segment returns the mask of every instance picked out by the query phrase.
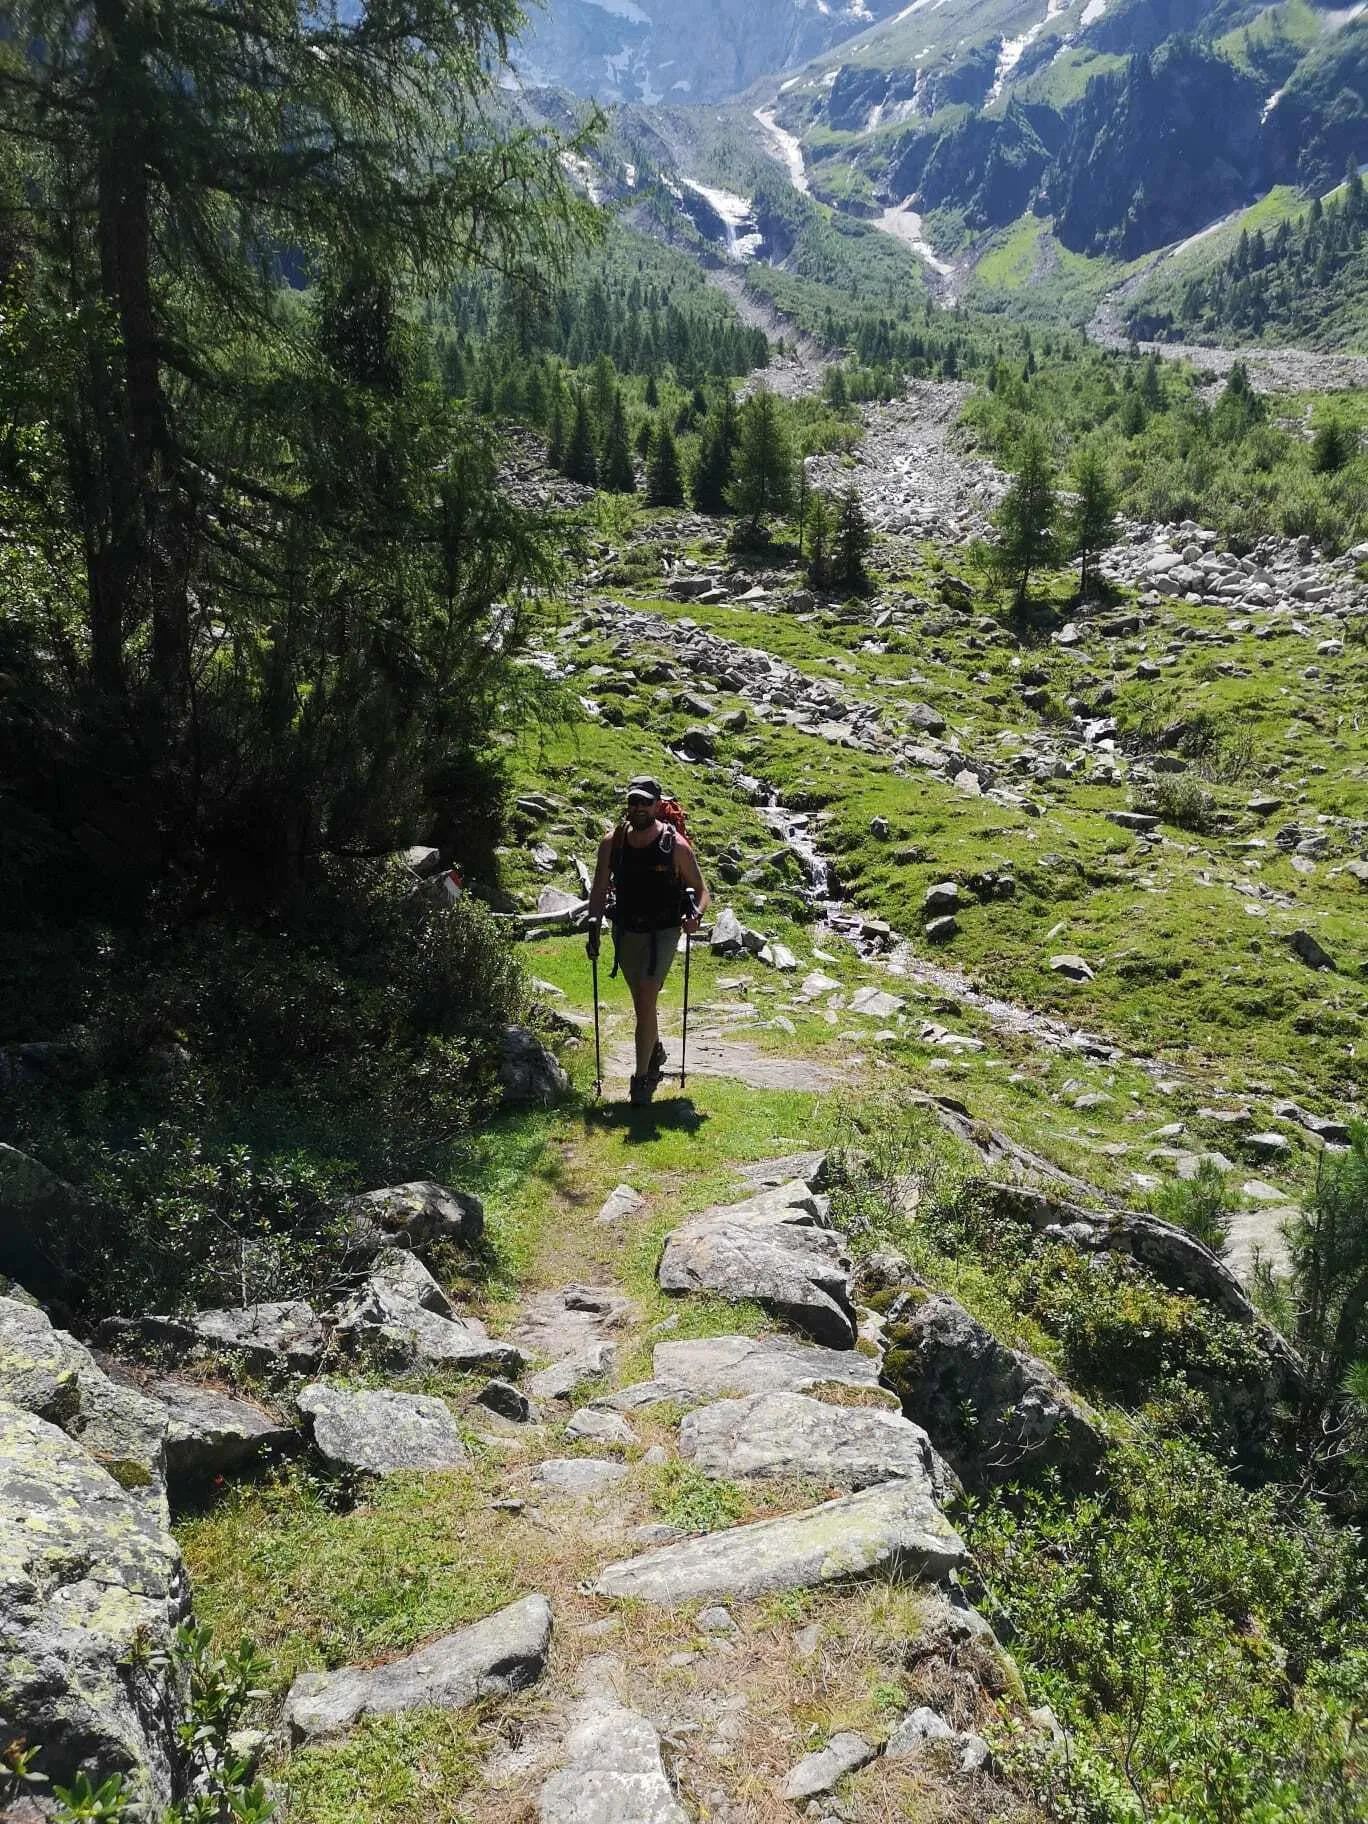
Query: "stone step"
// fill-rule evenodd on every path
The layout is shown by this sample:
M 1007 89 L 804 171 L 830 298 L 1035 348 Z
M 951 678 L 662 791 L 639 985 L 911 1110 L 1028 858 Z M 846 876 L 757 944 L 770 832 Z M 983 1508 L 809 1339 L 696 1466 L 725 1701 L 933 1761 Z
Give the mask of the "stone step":
M 552 1632 L 551 1607 L 543 1596 L 533 1594 L 472 1625 L 433 1642 L 402 1659 L 371 1668 L 345 1668 L 331 1673 L 309 1672 L 297 1677 L 286 1699 L 283 1721 L 292 1741 L 299 1742 L 343 1733 L 364 1717 L 393 1715 L 416 1709 L 460 1709 L 488 1696 L 505 1695 L 534 1683 L 544 1670 Z
M 757 1299 L 823 1344 L 848 1349 L 855 1340 L 850 1261 L 840 1237 L 826 1226 L 829 1202 L 799 1179 L 735 1204 L 705 1211 L 668 1235 L 656 1275 L 663 1290 L 673 1293 L 708 1291 L 732 1301 Z
M 662 1764 L 658 1734 L 646 1716 L 616 1705 L 590 1713 L 576 1724 L 567 1741 L 565 1765 L 550 1776 L 543 1787 L 540 1806 L 540 1824 L 688 1824 L 687 1815 L 674 1794 Z
M 590 1588 L 598 1595 L 634 1599 L 665 1606 L 690 1600 L 749 1599 L 784 1590 L 821 1586 L 857 1577 L 905 1572 L 932 1580 L 940 1580 L 966 1559 L 965 1544 L 918 1481 L 898 1480 L 797 1513 L 666 1546 L 606 1567 Z
M 753 1338 L 732 1334 L 655 1345 L 652 1381 L 632 1384 L 601 1397 L 592 1404 L 617 1411 L 631 1411 L 666 1402 L 687 1406 L 730 1394 L 740 1396 L 775 1391 L 811 1392 L 820 1397 L 822 1388 L 857 1391 L 864 1399 L 898 1409 L 897 1397 L 879 1384 L 880 1360 L 857 1350 L 836 1350 L 780 1336 Z
M 854 1491 L 900 1478 L 916 1481 L 939 1506 L 961 1491 L 958 1480 L 920 1427 L 892 1411 L 831 1405 L 798 1393 L 774 1392 L 706 1405 L 685 1415 L 680 1432 L 680 1454 L 712 1477 L 806 1476 Z

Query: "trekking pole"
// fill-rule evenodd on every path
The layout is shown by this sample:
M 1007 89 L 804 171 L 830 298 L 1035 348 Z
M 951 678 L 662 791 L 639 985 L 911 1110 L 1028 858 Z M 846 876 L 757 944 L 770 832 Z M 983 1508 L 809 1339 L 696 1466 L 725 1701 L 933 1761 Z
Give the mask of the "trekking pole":
M 684 1089 L 686 1078 L 687 1046 L 691 946 L 691 934 L 686 930 L 683 934 L 685 955 L 684 970 L 684 985 L 681 1054 L 680 1087 Z M 690 917 L 694 914 L 695 900 L 691 890 L 686 896 L 686 903 Z
M 598 953 L 596 947 L 591 953 L 591 962 L 594 1014 L 595 1058 L 596 1073 L 595 1084 L 595 1098 L 600 1099 L 602 1090 L 602 1077 L 598 974 Z

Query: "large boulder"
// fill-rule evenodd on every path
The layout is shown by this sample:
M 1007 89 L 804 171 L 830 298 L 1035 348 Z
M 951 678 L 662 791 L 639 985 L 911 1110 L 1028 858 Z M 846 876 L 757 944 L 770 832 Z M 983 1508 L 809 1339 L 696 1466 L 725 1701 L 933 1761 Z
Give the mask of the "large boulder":
M 982 1191 L 993 1213 L 1027 1225 L 1037 1233 L 1063 1240 L 1088 1252 L 1118 1252 L 1131 1257 L 1168 1289 L 1201 1298 L 1237 1322 L 1253 1323 L 1256 1314 L 1248 1296 L 1229 1267 L 1191 1233 L 1143 1212 L 1091 1211 L 1042 1190 L 993 1182 Z
M 219 1357 L 237 1361 L 251 1373 L 310 1372 L 321 1358 L 325 1344 L 324 1331 L 313 1309 L 303 1300 L 285 1300 L 238 1307 L 209 1308 L 186 1317 L 151 1315 L 135 1318 L 110 1318 L 100 1328 L 101 1338 L 112 1342 L 131 1340 L 169 1351 L 177 1357 Z
M 7 1144 L 0 1144 L 0 1273 L 47 1297 L 59 1297 L 69 1292 L 75 1258 L 80 1239 L 88 1232 L 88 1202 L 82 1193 L 32 1157 Z
M 524 1027 L 510 1025 L 504 1029 L 500 1039 L 499 1080 L 505 1106 L 549 1105 L 559 1099 L 569 1091 L 569 1078 L 556 1058 L 534 1033 Z
M 431 1365 L 517 1373 L 524 1363 L 516 1347 L 490 1338 L 482 1323 L 468 1316 L 448 1316 L 420 1301 L 410 1286 L 396 1281 L 400 1264 L 418 1268 L 421 1264 L 403 1255 L 386 1262 L 331 1314 L 332 1342 L 338 1350 L 397 1372 L 412 1372 Z
M 858 1397 L 868 1403 L 883 1399 L 896 1408 L 896 1396 L 880 1387 L 878 1361 L 856 1350 L 834 1350 L 787 1337 L 771 1336 L 758 1339 L 735 1335 L 657 1343 L 653 1353 L 653 1379 L 631 1384 L 595 1400 L 595 1406 L 631 1412 L 664 1402 L 684 1407 L 726 1395 L 745 1395 L 779 1391 L 823 1393 L 824 1388 L 838 1398 Z
M 156 1520 L 165 1521 L 165 1486 L 168 1421 L 165 1409 L 133 1388 L 109 1378 L 82 1344 L 63 1330 L 55 1329 L 41 1308 L 10 1298 L 0 1298 L 0 1397 L 60 1428 L 75 1440 L 133 1497 L 148 1505 Z
M 479 1198 L 470 1193 L 427 1181 L 416 1181 L 367 1192 L 349 1199 L 341 1207 L 352 1254 L 374 1254 L 376 1250 L 391 1247 L 407 1248 L 421 1253 L 438 1243 L 453 1242 L 468 1246 L 478 1241 L 484 1230 L 484 1208 Z
M 1045 1363 L 1004 1345 L 948 1295 L 908 1291 L 895 1300 L 888 1313 L 885 1376 L 900 1396 L 905 1413 L 923 1428 L 969 1489 L 1029 1479 L 1048 1467 L 1058 1471 L 1066 1485 L 1078 1487 L 1092 1483 L 1106 1442 L 1097 1416 L 1065 1387 Z
M 312 1425 L 315 1448 L 332 1466 L 381 1475 L 403 1470 L 447 1470 L 466 1463 L 469 1455 L 449 1406 L 439 1398 L 390 1390 L 350 1390 L 315 1382 L 302 1390 L 297 1399 L 298 1409 Z
M 505 1695 L 534 1683 L 544 1670 L 553 1626 L 550 1606 L 542 1595 L 530 1595 L 481 1621 L 435 1641 L 406 1657 L 372 1668 L 345 1668 L 332 1672 L 308 1672 L 297 1677 L 286 1699 L 284 1722 L 294 1742 L 341 1734 L 365 1717 L 393 1715 L 416 1709 L 460 1709 L 487 1697 Z
M 761 1193 L 741 1203 L 708 1210 L 668 1235 L 657 1273 L 661 1288 L 670 1293 L 706 1291 L 731 1300 L 759 1300 L 820 1343 L 836 1348 L 851 1348 L 856 1336 L 851 1290 L 851 1262 L 838 1235 L 827 1227 L 829 1201 L 800 1180 Z
M 290 1449 L 298 1437 L 293 1427 L 283 1425 L 256 1404 L 211 1386 L 164 1379 L 153 1384 L 151 1392 L 167 1413 L 166 1456 L 167 1477 L 173 1486 L 235 1469 L 269 1451 Z
M 6 1739 L 18 1735 L 41 1749 L 40 1770 L 63 1785 L 84 1771 L 95 1784 L 116 1771 L 127 1774 L 141 1819 L 155 1819 L 177 1794 L 179 1716 L 174 1677 L 160 1658 L 189 1612 L 189 1594 L 178 1547 L 148 1505 L 126 1491 L 60 1428 L 0 1399 L 0 1711 Z

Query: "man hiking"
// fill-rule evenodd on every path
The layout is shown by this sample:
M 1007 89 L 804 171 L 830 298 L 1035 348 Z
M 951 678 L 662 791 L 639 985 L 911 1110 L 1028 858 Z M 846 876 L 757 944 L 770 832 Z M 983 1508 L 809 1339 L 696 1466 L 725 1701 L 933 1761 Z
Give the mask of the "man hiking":
M 629 1087 L 632 1105 L 648 1105 L 662 1077 L 666 1054 L 658 1033 L 657 1002 L 682 934 L 696 932 L 711 898 L 683 828 L 683 814 L 654 777 L 640 775 L 628 784 L 624 820 L 601 840 L 588 908 L 590 923 L 588 954 L 592 960 L 599 954 L 600 924 L 611 904 L 615 975 L 620 968 L 632 994 L 636 1018 L 635 1041 L 636 1068 Z

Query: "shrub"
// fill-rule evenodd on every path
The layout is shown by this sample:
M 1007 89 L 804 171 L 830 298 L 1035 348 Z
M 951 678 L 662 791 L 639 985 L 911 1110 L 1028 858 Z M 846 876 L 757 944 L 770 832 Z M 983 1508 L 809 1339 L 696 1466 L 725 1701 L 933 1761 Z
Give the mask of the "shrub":
M 1365 1592 L 1352 1536 L 1338 1532 L 1315 1507 L 1241 1489 L 1204 1453 L 1186 1442 L 1141 1433 L 1113 1449 L 1104 1486 L 1094 1498 L 1068 1502 L 1053 1490 L 999 1493 L 972 1516 L 969 1530 L 977 1564 L 1006 1620 L 1035 1701 L 1049 1702 L 1079 1750 L 1081 1792 L 1070 1794 L 1068 1773 L 1056 1766 L 1057 1816 L 1103 1820 L 1151 1818 L 1170 1824 L 1228 1824 L 1237 1819 L 1287 1819 L 1312 1824 L 1361 1816 L 1368 1797 L 1361 1704 L 1352 1693 L 1368 1665 Z
M 72 1260 L 72 1298 L 141 1309 L 298 1295 L 329 1285 L 337 1268 L 334 1202 L 340 1193 L 433 1174 L 434 1151 L 464 1131 L 493 1099 L 497 1034 L 522 1006 L 524 990 L 518 962 L 487 910 L 468 897 L 452 909 L 436 904 L 402 872 L 381 864 L 330 868 L 288 932 L 220 923 L 102 935 L 100 964 L 78 981 L 50 983 L 47 1003 L 84 1015 L 73 1068 L 11 1094 L 2 1136 L 93 1196 L 78 1245 L 66 1234 L 54 1255 Z M 26 1020 L 40 1019 L 45 996 L 32 984 Z M 50 1036 L 54 1026 L 19 1026 L 16 1037 Z
M 1215 801 L 1210 792 L 1192 774 L 1164 774 L 1155 779 L 1145 793 L 1144 809 L 1172 826 L 1196 833 L 1207 833 L 1214 827 L 1216 815 Z
M 1168 1181 L 1150 1194 L 1149 1207 L 1161 1219 L 1186 1230 L 1219 1255 L 1225 1247 L 1233 1206 L 1225 1175 L 1209 1158 L 1200 1162 L 1194 1179 Z

